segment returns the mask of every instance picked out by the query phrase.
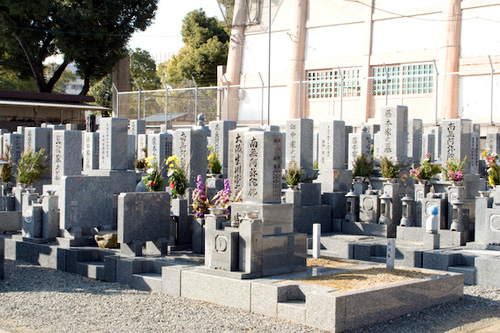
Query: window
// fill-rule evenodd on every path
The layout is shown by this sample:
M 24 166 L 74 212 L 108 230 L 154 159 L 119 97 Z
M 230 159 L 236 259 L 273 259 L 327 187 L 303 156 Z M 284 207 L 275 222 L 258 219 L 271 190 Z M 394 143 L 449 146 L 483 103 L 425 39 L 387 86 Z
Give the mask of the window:
M 428 63 L 426 64 L 419 64 L 403 65 L 380 67 L 374 67 L 372 70 L 373 81 L 372 90 L 373 95 L 377 96 L 382 95 L 418 94 L 433 93 L 433 82 L 434 78 L 433 73 L 433 64 Z
M 309 98 L 338 98 L 342 95 L 344 97 L 356 97 L 360 96 L 360 73 L 359 69 L 343 69 L 339 70 L 308 71 L 309 94 Z M 342 72 L 342 78 L 339 73 Z

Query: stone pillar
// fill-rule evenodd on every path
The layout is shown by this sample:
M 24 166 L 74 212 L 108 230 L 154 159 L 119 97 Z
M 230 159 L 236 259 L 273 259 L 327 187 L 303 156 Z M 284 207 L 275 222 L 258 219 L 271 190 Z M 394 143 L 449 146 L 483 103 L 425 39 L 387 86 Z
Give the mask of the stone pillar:
M 461 19 L 461 0 L 444 0 L 442 12 L 443 36 L 439 57 L 439 69 L 440 77 L 439 88 L 440 94 L 439 99 L 439 103 L 442 119 L 451 119 L 458 118 L 459 86 L 458 75 L 445 75 L 448 73 L 457 73 L 459 69 L 460 43 Z
M 80 131 L 57 130 L 53 134 L 53 141 L 52 164 L 53 168 L 52 175 L 52 185 L 59 185 L 61 180 L 62 176 L 76 175 L 80 175 L 82 171 L 82 156 L 80 148 L 82 145 L 82 135 Z M 93 133 L 87 133 L 92 135 Z
M 291 44 L 291 52 L 289 72 L 289 101 L 290 99 L 288 119 L 301 118 L 305 116 L 304 111 L 306 103 L 307 90 L 305 85 L 300 90 L 298 81 L 297 72 L 302 81 L 306 81 L 304 66 L 306 35 L 307 8 L 308 2 L 307 0 L 293 0 L 289 7 L 293 10 L 290 30 Z M 299 107 L 301 111 L 299 115 Z M 299 98 L 299 92 L 301 91 L 300 96 Z M 299 100 L 301 101 L 299 106 Z
M 240 76 L 242 65 L 244 38 L 246 15 L 246 1 L 242 0 L 236 0 L 234 5 L 233 20 L 233 25 L 231 32 L 226 75 L 226 78 L 231 86 L 236 86 L 240 84 Z M 238 93 L 239 87 L 229 88 L 229 92 L 226 91 L 226 97 L 222 112 L 221 119 L 237 121 L 238 119 Z M 227 103 L 229 103 L 229 119 L 226 118 L 226 111 Z

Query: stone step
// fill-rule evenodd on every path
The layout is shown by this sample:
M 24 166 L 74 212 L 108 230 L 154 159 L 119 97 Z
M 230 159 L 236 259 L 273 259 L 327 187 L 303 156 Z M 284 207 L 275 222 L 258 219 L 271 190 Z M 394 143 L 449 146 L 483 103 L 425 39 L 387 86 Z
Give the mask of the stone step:
M 104 262 L 100 261 L 94 261 L 90 262 L 77 262 L 76 265 L 76 273 L 89 278 L 100 280 L 105 280 L 105 269 Z
M 475 285 L 476 283 L 475 275 L 476 271 L 476 268 L 471 266 L 449 266 L 447 271 L 458 273 L 462 273 L 464 277 L 464 284 L 467 285 Z
M 306 316 L 306 302 L 299 300 L 292 300 L 294 301 L 278 302 L 277 305 L 278 318 L 301 324 L 305 324 Z
M 371 262 L 386 263 L 386 256 L 370 256 L 370 260 Z
M 150 291 L 156 292 L 160 293 L 162 289 L 162 276 L 158 273 L 150 272 L 148 273 L 137 273 L 132 275 L 131 286 L 137 290 Z

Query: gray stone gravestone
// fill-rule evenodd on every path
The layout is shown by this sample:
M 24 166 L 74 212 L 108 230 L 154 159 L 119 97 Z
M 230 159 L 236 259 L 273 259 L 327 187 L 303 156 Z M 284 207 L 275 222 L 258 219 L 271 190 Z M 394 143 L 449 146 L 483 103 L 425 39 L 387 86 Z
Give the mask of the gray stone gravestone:
M 117 232 L 122 254 L 142 256 L 142 244 L 146 243 L 146 251 L 153 254 L 167 254 L 167 250 L 170 227 L 170 195 L 166 192 L 146 192 L 142 193 L 121 193 L 118 197 L 118 225 Z
M 500 154 L 500 133 L 488 133 L 486 137 L 486 150 L 489 154 L 496 153 L 497 155 Z
M 163 165 L 166 159 L 172 155 L 172 144 L 173 138 L 171 134 L 165 133 L 158 134 L 152 134 L 148 135 L 148 156 L 155 156 L 157 161 L 158 161 L 159 165 Z
M 30 149 L 34 152 L 38 152 L 41 148 L 45 149 L 45 155 L 47 158 L 47 163 L 48 169 L 44 174 L 42 178 L 50 180 L 52 179 L 52 163 L 53 131 L 51 128 L 29 127 L 24 129 L 24 151 Z
M 82 141 L 82 135 L 80 131 L 57 130 L 53 132 L 52 169 L 52 185 L 60 185 L 61 176 L 80 175 L 82 171 L 82 155 L 81 151 Z
M 203 130 L 184 129 L 175 131 L 173 137 L 173 152 L 178 157 L 180 165 L 187 167 L 187 177 L 189 180 L 190 188 L 196 188 L 196 180 L 198 175 L 202 176 L 204 181 L 206 177 L 207 165 L 207 132 Z
M 479 170 L 480 148 L 480 137 L 478 132 L 472 132 L 471 135 L 471 145 L 470 154 L 467 159 L 470 159 L 470 174 L 474 175 L 479 174 Z
M 436 138 L 434 134 L 427 133 L 422 135 L 422 155 L 419 157 L 421 158 L 427 154 L 433 157 L 437 156 L 436 152 L 435 151 L 436 146 L 435 141 L 436 143 Z M 419 162 L 419 160 L 417 161 L 414 160 L 415 163 Z
M 429 134 L 433 134 L 435 137 L 435 142 L 434 155 L 432 155 L 432 159 L 435 160 L 441 160 L 441 153 L 442 143 L 441 145 L 442 139 L 442 127 L 436 126 L 434 127 L 430 127 L 428 128 L 428 132 Z
M 403 166 L 409 164 L 408 151 L 408 108 L 405 106 L 387 106 L 381 108 L 381 128 L 382 138 L 381 143 L 380 156 L 389 158 L 393 161 L 398 163 Z
M 99 165 L 100 170 L 127 170 L 128 162 L 127 154 L 128 148 L 128 142 L 127 131 L 128 119 L 124 118 L 101 118 L 100 123 L 99 155 L 100 156 Z
M 442 140 L 441 157 L 443 164 L 454 159 L 463 160 L 467 156 L 468 156 L 464 166 L 464 174 L 470 173 L 471 169 L 471 130 L 472 124 L 471 120 L 463 119 L 449 119 L 442 122 Z
M 99 169 L 99 133 L 91 132 L 84 132 L 84 136 L 83 141 L 84 139 L 83 150 L 83 170 L 95 170 Z
M 422 154 L 422 143 L 423 127 L 423 123 L 422 119 L 410 119 L 408 125 L 408 130 L 407 139 L 408 145 L 407 152 L 408 150 L 408 155 L 414 163 L 418 163 L 420 161 Z
M 353 170 L 354 168 L 354 163 L 357 158 L 364 154 L 370 162 L 371 158 L 371 138 L 369 133 L 365 130 L 360 133 L 353 133 L 349 134 L 349 140 L 348 145 L 349 149 L 348 164 L 348 169 Z
M 13 164 L 17 164 L 20 158 L 22 153 L 24 150 L 24 137 L 22 134 L 14 133 L 7 133 L 3 135 L 4 139 L 3 141 L 4 151 L 6 151 L 6 147 L 10 145 L 11 147 L 10 154 Z
M 144 151 L 145 148 L 147 151 L 148 145 L 148 135 L 146 134 L 139 134 L 138 137 L 137 157 L 137 159 L 142 159 L 148 156 L 146 154 Z
M 297 167 L 302 167 L 305 171 L 313 169 L 313 139 L 314 123 L 312 119 L 292 119 L 286 121 L 286 164 L 287 168 L 291 161 L 296 163 Z
M 237 125 L 235 121 L 213 121 L 209 123 L 209 126 L 211 133 L 210 141 L 213 148 L 214 152 L 216 152 L 222 166 L 222 173 L 224 178 L 227 178 L 228 172 L 229 136 L 229 131 L 236 129 Z

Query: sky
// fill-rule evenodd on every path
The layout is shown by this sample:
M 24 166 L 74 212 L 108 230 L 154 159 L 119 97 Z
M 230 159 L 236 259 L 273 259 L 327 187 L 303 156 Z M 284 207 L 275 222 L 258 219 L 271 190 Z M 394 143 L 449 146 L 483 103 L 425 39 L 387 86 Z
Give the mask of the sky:
M 176 54 L 179 49 L 183 47 L 182 37 L 181 35 L 182 21 L 186 14 L 193 10 L 201 8 L 205 11 L 207 17 L 211 17 L 215 16 L 222 20 L 222 15 L 216 0 L 160 0 L 158 6 L 155 18 L 152 25 L 148 27 L 146 31 L 135 33 L 128 44 L 131 49 L 140 48 L 148 51 L 154 59 L 163 61 L 168 59 L 160 59 L 169 55 Z

